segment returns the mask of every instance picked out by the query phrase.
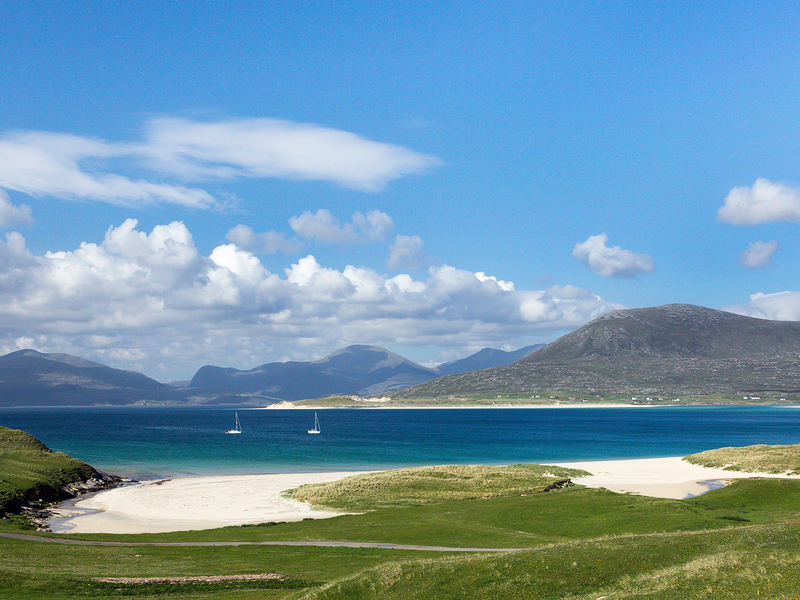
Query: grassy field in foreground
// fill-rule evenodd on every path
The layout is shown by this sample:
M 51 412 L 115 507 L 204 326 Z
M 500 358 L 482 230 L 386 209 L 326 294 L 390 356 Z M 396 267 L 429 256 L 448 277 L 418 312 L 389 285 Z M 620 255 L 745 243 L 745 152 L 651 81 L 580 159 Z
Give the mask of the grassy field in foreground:
M 794 567 L 800 562 L 800 481 L 772 480 L 740 480 L 736 484 L 689 500 L 667 500 L 573 487 L 536 495 L 453 501 L 389 509 L 325 520 L 142 536 L 63 536 L 124 541 L 168 541 L 353 540 L 464 547 L 529 547 L 521 553 L 473 556 L 378 549 L 238 546 L 107 547 L 58 545 L 0 538 L 0 598 L 54 598 L 102 597 L 239 598 L 459 598 L 463 600 L 495 598 L 593 598 L 614 593 L 610 598 L 791 598 L 800 593 Z M 272 590 L 254 584 L 162 585 L 158 588 L 122 586 L 99 588 L 85 579 L 91 576 L 156 576 L 262 573 L 273 571 L 284 573 L 288 581 Z M 784 594 L 755 596 L 755 591 L 771 589 Z
M 121 598 L 334 600 L 380 598 L 403 600 L 569 599 L 574 600 L 623 599 L 800 598 L 800 480 L 742 479 L 727 487 L 687 500 L 661 499 L 572 486 L 533 494 L 506 485 L 526 473 L 538 478 L 551 468 L 525 465 L 497 473 L 497 468 L 468 470 L 467 487 L 478 489 L 500 483 L 505 496 L 444 499 L 439 488 L 434 494 L 405 499 L 400 504 L 330 519 L 148 535 L 44 535 L 50 537 L 141 543 L 170 541 L 174 546 L 123 546 L 65 545 L 0 537 L 0 598 L 26 599 Z M 226 541 L 253 542 L 281 540 L 337 540 L 456 547 L 526 548 L 515 552 L 470 554 L 446 552 L 290 546 L 218 545 Z M 139 577 L 253 574 L 279 572 L 284 580 L 257 582 L 110 584 L 91 581 L 94 576 Z M 402 480 L 417 481 L 419 472 L 394 473 L 391 486 L 370 486 L 359 502 L 382 503 L 381 494 L 391 495 Z M 15 531 L 16 525 L 11 520 L 0 520 L 0 531 Z M 764 470 L 766 455 L 761 452 L 757 470 Z M 201 547 L 190 542 L 212 543 Z

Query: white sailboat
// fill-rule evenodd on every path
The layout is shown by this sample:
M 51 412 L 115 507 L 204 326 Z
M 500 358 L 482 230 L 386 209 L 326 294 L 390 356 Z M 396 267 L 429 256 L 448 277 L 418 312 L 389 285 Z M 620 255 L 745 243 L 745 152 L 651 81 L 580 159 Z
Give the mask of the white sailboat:
M 239 434 L 242 432 L 238 416 L 238 412 L 236 413 L 235 414 L 235 428 L 231 429 L 226 432 L 228 434 Z
M 318 419 L 316 411 L 315 414 L 315 422 L 314 429 L 307 430 L 309 434 L 319 434 L 320 432 L 319 420 Z

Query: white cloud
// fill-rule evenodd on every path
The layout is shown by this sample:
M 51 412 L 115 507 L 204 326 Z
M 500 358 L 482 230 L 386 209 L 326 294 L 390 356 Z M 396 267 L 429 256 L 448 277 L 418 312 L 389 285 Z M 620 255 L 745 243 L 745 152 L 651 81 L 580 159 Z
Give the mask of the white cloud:
M 741 253 L 739 257 L 739 262 L 745 267 L 749 269 L 759 269 L 768 265 L 779 246 L 777 241 L 773 241 L 768 242 L 758 241 L 749 243 L 748 248 Z
M 147 180 L 134 180 L 122 175 L 98 168 L 93 165 L 121 158 L 136 160 L 141 148 L 111 144 L 101 141 L 69 135 L 34 132 L 12 132 L 0 137 L 0 188 L 10 189 L 34 196 L 50 196 L 67 200 L 81 199 L 130 206 L 163 202 L 198 208 L 218 207 L 219 202 L 205 190 L 174 184 L 155 183 Z
M 371 192 L 380 191 L 389 181 L 443 164 L 439 159 L 395 145 L 372 141 L 346 131 L 271 119 L 246 119 L 204 122 L 172 118 L 158 118 L 147 122 L 145 140 L 133 142 L 111 142 L 74 135 L 31 131 L 16 131 L 0 134 L 0 187 L 34 196 L 49 196 L 66 200 L 85 200 L 132 206 L 160 203 L 176 204 L 194 208 L 220 208 L 226 205 L 205 189 L 182 185 L 186 181 L 202 182 L 251 178 L 273 178 L 326 181 L 354 189 Z M 174 182 L 163 182 L 165 176 L 175 178 Z
M 421 154 L 396 145 L 367 140 L 351 132 L 275 119 L 239 119 L 216 122 L 201 122 L 176 118 L 157 118 L 148 123 L 147 134 L 148 150 L 161 168 L 191 179 L 246 177 L 330 181 L 347 187 L 364 191 L 379 191 L 391 180 L 441 165 L 442 161 L 435 157 Z
M 390 216 L 377 210 L 369 211 L 366 216 L 358 212 L 354 213 L 350 222 L 342 225 L 328 209 L 320 209 L 315 213 L 306 210 L 303 214 L 289 219 L 289 223 L 293 230 L 301 237 L 327 243 L 340 244 L 345 245 L 385 240 L 394 230 L 394 225 Z
M 226 235 L 226 239 L 236 244 L 243 249 L 259 254 L 272 254 L 280 252 L 290 254 L 299 252 L 303 245 L 301 241 L 295 238 L 291 239 L 283 232 L 269 231 L 261 233 L 256 233 L 248 226 L 241 224 L 231 229 Z
M 26 205 L 14 206 L 11 201 L 9 196 L 4 190 L 0 189 L 0 227 L 6 227 L 18 225 L 23 225 L 27 226 L 33 224 L 32 212 L 30 207 Z
M 414 271 L 424 268 L 430 261 L 423 250 L 423 242 L 421 238 L 417 236 L 412 236 L 398 235 L 390 248 L 390 252 L 387 262 L 387 267 L 394 270 L 405 268 Z
M 613 277 L 634 278 L 640 273 L 648 273 L 654 271 L 654 264 L 652 258 L 645 254 L 636 254 L 618 246 L 608 247 L 608 235 L 604 233 L 597 235 L 591 236 L 585 241 L 576 244 L 571 255 L 585 265 L 589 267 L 601 276 L 606 278 Z
M 765 319 L 787 321 L 800 321 L 800 292 L 785 291 L 771 294 L 757 293 L 750 296 L 750 303 L 728 306 L 724 310 L 742 315 Z
M 774 183 L 765 178 L 758 178 L 752 187 L 736 187 L 731 190 L 725 199 L 724 204 L 717 212 L 717 218 L 722 221 L 737 225 L 754 225 L 771 222 L 800 221 L 800 190 L 794 189 L 779 183 Z
M 569 331 L 604 312 L 619 307 L 577 287 L 553 287 L 541 291 L 516 290 L 513 283 L 484 273 L 476 273 L 444 265 L 430 268 L 425 277 L 415 278 L 405 272 L 389 278 L 370 269 L 348 266 L 341 270 L 322 266 L 313 255 L 300 258 L 280 275 L 269 272 L 256 255 L 233 243 L 220 245 L 206 257 L 199 252 L 187 227 L 179 221 L 156 227 L 150 233 L 140 230 L 132 219 L 108 230 L 100 243 L 83 242 L 78 248 L 33 256 L 19 233 L 9 233 L 0 245 L 0 349 L 16 350 L 20 339 L 45 352 L 66 352 L 120 367 L 140 370 L 163 380 L 188 378 L 204 363 L 249 368 L 272 360 L 317 358 L 350 343 L 364 343 L 393 347 L 464 348 L 531 343 L 531 338 Z

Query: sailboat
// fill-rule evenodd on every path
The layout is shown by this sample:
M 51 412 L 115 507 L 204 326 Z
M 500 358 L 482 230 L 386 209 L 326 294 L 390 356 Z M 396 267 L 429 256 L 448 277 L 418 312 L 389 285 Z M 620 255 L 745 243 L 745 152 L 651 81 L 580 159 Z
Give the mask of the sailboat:
M 238 416 L 238 412 L 236 413 L 235 414 L 235 428 L 231 429 L 226 432 L 228 434 L 239 434 L 242 432 Z
M 313 429 L 308 430 L 309 435 L 310 434 L 319 434 L 320 432 L 319 420 L 318 419 L 316 411 L 315 413 L 315 424 Z

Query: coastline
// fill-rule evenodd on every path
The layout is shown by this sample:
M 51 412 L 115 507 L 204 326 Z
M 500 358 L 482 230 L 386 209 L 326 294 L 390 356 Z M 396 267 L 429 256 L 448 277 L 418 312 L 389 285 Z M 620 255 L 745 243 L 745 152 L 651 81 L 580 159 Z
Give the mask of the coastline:
M 62 505 L 50 520 L 51 530 L 57 533 L 154 533 L 272 522 L 298 521 L 303 519 L 328 518 L 347 513 L 315 509 L 307 504 L 284 497 L 284 492 L 304 484 L 328 482 L 371 471 L 345 472 L 335 472 L 187 477 L 142 482 L 98 493 Z M 784 475 L 733 472 L 699 466 L 683 461 L 681 457 L 562 462 L 554 465 L 584 469 L 593 475 L 572 479 L 576 484 L 619 492 L 666 498 L 688 498 L 725 485 L 734 479 L 757 477 L 791 477 Z
M 51 531 L 58 533 L 157 533 L 175 531 L 204 529 L 269 522 L 289 522 L 312 518 L 327 518 L 347 513 L 315 509 L 307 504 L 283 496 L 284 492 L 305 484 L 329 482 L 366 472 L 336 472 L 186 477 L 139 482 L 70 501 L 53 510 L 53 517 L 49 519 Z

